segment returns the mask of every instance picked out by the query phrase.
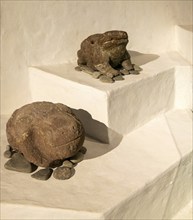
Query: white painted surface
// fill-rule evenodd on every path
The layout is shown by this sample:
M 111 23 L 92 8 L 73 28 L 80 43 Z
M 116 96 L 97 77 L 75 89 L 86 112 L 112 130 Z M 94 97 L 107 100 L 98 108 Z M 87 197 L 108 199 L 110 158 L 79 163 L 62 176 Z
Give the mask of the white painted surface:
M 173 132 L 173 126 L 168 127 L 168 121 L 166 117 L 171 119 L 173 124 L 181 124 L 181 131 L 177 129 L 183 135 L 191 122 L 188 111 L 174 111 L 165 116 L 159 117 L 151 121 L 144 126 L 124 137 L 118 146 L 113 148 L 107 144 L 103 144 L 87 138 L 84 145 L 88 150 L 85 160 L 76 167 L 76 175 L 68 181 L 59 181 L 52 178 L 45 182 L 39 181 L 31 178 L 29 174 L 23 174 L 5 170 L 3 166 L 6 158 L 2 158 L 1 162 L 2 210 L 3 219 L 8 219 L 13 218 L 13 213 L 21 219 L 31 219 L 30 209 L 36 211 L 35 217 L 43 219 L 54 219 L 61 218 L 66 219 L 74 215 L 76 217 L 80 212 L 80 218 L 85 219 L 89 218 L 98 219 L 154 219 L 163 217 L 166 212 L 166 207 L 171 207 L 170 213 L 175 214 L 176 209 L 173 205 L 174 199 L 170 205 L 170 196 L 177 184 L 184 179 L 186 179 L 184 186 L 190 186 L 191 182 L 189 173 L 191 165 L 190 160 L 183 160 L 183 169 L 178 169 L 179 164 L 184 145 L 175 138 L 179 133 Z M 180 201 L 187 198 L 188 190 L 182 190 L 180 196 L 174 197 L 176 204 L 184 205 Z M 5 147 L 6 141 L 4 128 L 5 118 L 2 119 L 2 141 L 1 145 Z M 189 144 L 189 149 L 185 149 L 190 158 L 191 147 Z M 25 205 L 26 209 L 22 214 L 20 205 Z M 9 211 L 12 207 L 12 212 L 6 212 L 6 208 Z M 186 122 L 189 117 L 189 123 Z M 178 142 L 178 148 L 175 147 Z M 58 208 L 62 209 L 57 212 Z M 5 148 L 1 148 L 3 152 Z M 12 205 L 17 203 L 17 206 Z
M 35 93 L 46 100 L 51 99 L 71 104 L 76 108 L 84 108 L 83 101 L 87 103 L 86 108 L 92 115 L 86 114 L 86 127 L 100 132 L 100 138 L 106 138 L 106 133 L 113 136 L 114 140 L 110 145 L 101 143 L 89 138 L 85 142 L 88 152 L 84 161 L 76 167 L 76 175 L 68 181 L 62 182 L 52 179 L 45 183 L 34 180 L 28 175 L 8 171 L 3 168 L 5 158 L 1 159 L 1 171 L 2 191 L 1 218 L 6 219 L 32 219 L 32 212 L 34 218 L 49 219 L 67 218 L 82 219 L 126 218 L 135 219 L 143 218 L 150 219 L 160 217 L 168 218 L 173 215 L 188 202 L 192 178 L 191 167 L 191 115 L 189 111 L 173 112 L 154 120 L 123 138 L 112 130 L 106 129 L 105 123 L 113 128 L 128 132 L 130 128 L 138 127 L 159 113 L 160 105 L 163 110 L 169 110 L 173 106 L 179 108 L 188 108 L 192 107 L 191 82 L 191 67 L 175 53 L 164 53 L 175 49 L 178 41 L 178 50 L 188 61 L 191 50 L 187 50 L 190 44 L 187 38 L 187 32 L 178 28 L 181 38 L 175 41 L 175 25 L 180 24 L 184 26 L 192 23 L 192 1 L 184 1 L 87 1 L 2 1 L 1 7 L 1 113 L 10 114 L 17 108 L 31 101 L 28 72 L 28 66 L 42 66 L 63 63 L 68 63 L 59 67 L 54 75 L 36 71 L 37 75 L 35 81 L 41 85 Z M 69 75 L 72 67 L 69 63 L 76 61 L 76 52 L 79 48 L 81 40 L 91 34 L 113 29 L 124 30 L 128 32 L 130 42 L 127 48 L 131 50 L 133 62 L 143 66 L 144 70 L 140 76 L 129 76 L 124 82 L 117 82 L 113 85 L 104 85 L 86 75 L 76 75 L 76 79 Z M 135 98 L 135 93 L 128 94 L 133 85 L 137 85 L 136 91 L 142 98 L 134 105 L 129 101 Z M 1 145 L 5 147 L 6 141 L 4 123 L 3 125 Z M 130 119 L 134 115 L 135 121 L 125 129 L 125 119 Z M 63 82 L 58 80 L 61 74 L 67 74 L 64 80 L 67 86 L 63 89 Z M 172 90 L 167 89 L 173 85 L 175 78 L 175 98 Z M 125 103 L 120 96 L 128 95 L 129 99 Z M 129 116 L 124 113 L 125 106 L 129 106 Z M 164 92 L 159 94 L 159 101 L 155 95 L 160 89 Z M 69 66 L 67 72 L 62 71 L 64 66 Z M 113 99 L 107 104 L 111 94 Z M 112 100 L 117 100 L 118 108 Z M 95 122 L 102 119 L 103 124 Z M 47 94 L 44 93 L 42 88 L 46 88 Z M 158 57 L 162 52 L 166 55 Z M 154 90 L 154 82 L 158 83 Z M 109 114 L 108 107 L 113 111 Z M 141 91 L 139 85 L 143 87 Z
M 166 116 L 167 123 L 173 137 L 178 151 L 181 157 L 181 159 L 172 189 L 165 212 L 164 217 L 166 220 L 170 219 L 181 209 L 185 207 L 192 198 L 192 185 L 193 181 L 192 164 L 192 151 L 193 147 L 192 136 L 192 112 L 190 111 L 178 110 L 174 110 L 174 111 L 167 113 Z
M 33 205 L 9 204 L 4 203 L 2 204 L 1 205 L 1 219 L 6 220 L 4 219 L 15 220 L 30 220 L 34 219 L 35 220 L 39 219 L 42 220 L 46 220 L 51 219 L 51 220 L 55 219 L 56 220 L 60 219 L 71 220 L 71 219 L 76 220 L 84 219 L 85 220 L 96 220 L 101 219 L 101 215 L 97 213 L 80 211 L 68 210 L 53 208 L 40 207 L 38 206 Z
M 176 44 L 176 49 L 184 58 L 190 62 L 190 64 L 193 64 L 193 54 L 192 50 L 193 46 L 193 25 L 179 25 L 175 26 Z
M 109 137 L 105 139 L 111 139 L 119 134 L 124 135 L 139 127 L 157 115 L 167 111 L 175 107 L 182 108 L 191 108 L 192 88 L 192 83 L 191 68 L 185 60 L 177 53 L 173 52 L 157 55 L 150 55 L 142 54 L 131 51 L 132 58 L 132 62 L 141 66 L 143 69 L 139 75 L 126 75 L 124 81 L 117 81 L 112 84 L 105 84 L 93 78 L 87 73 L 74 71 L 75 63 L 69 63 L 65 64 L 35 67 L 29 68 L 30 86 L 32 101 L 42 101 L 61 102 L 75 109 L 80 109 L 78 116 L 82 121 L 87 133 L 93 137 L 97 138 L 104 141 L 106 132 Z
M 193 83 L 193 66 L 189 66 L 191 65 L 184 67 L 177 66 L 175 73 L 175 108 L 180 109 L 187 108 L 192 109 L 193 107 L 193 96 L 192 90 L 193 86 L 192 81 Z
M 192 111 L 188 110 L 183 110 L 177 109 L 179 110 L 174 110 L 170 112 L 166 113 L 166 119 L 172 135 L 173 135 L 176 142 L 176 145 L 181 156 L 182 157 L 186 156 L 190 151 L 192 148 Z M 180 120 L 180 124 L 179 122 Z
M 76 53 L 80 46 L 80 42 L 90 34 L 102 32 L 109 30 L 116 29 L 124 30 L 128 32 L 130 42 L 127 48 L 144 53 L 160 53 L 175 49 L 174 32 L 174 25 L 179 24 L 184 25 L 191 24 L 192 20 L 192 1 L 77 1 L 16 1 L 2 1 L 1 4 L 1 64 L 1 83 L 1 113 L 6 114 L 11 113 L 17 108 L 30 101 L 30 92 L 28 87 L 27 66 L 38 65 L 53 64 L 76 60 Z
M 192 220 L 193 218 L 193 201 L 190 202 L 182 209 L 171 219 L 176 220 L 180 220 L 178 219 L 182 220 L 180 219 L 187 220 Z

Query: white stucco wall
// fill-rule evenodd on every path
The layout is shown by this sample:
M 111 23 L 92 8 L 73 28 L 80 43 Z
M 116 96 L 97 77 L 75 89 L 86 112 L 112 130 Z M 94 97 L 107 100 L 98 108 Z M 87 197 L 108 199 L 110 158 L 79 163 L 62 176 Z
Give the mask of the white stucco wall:
M 130 42 L 127 48 L 133 50 L 144 53 L 152 53 L 156 54 L 174 49 L 174 24 L 186 25 L 192 23 L 192 1 L 3 1 L 1 4 L 1 114 L 11 113 L 15 109 L 30 101 L 30 93 L 28 89 L 28 80 L 27 67 L 33 65 L 60 63 L 76 60 L 76 52 L 79 48 L 80 42 L 86 37 L 91 34 L 114 29 L 118 29 L 127 31 L 129 36 Z

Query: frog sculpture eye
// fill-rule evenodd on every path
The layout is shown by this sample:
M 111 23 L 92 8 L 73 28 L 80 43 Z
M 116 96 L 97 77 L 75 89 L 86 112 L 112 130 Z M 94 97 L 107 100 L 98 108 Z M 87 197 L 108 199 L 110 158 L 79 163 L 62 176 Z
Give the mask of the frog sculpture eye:
M 122 75 L 133 74 L 139 74 L 141 68 L 131 63 L 130 56 L 126 48 L 128 41 L 128 36 L 126 32 L 122 31 L 109 31 L 102 34 L 95 34 L 90 36 L 84 40 L 81 44 L 81 49 L 77 52 L 78 58 L 78 62 L 77 60 L 78 65 L 75 69 L 79 71 L 83 71 L 89 73 L 95 78 L 99 78 L 102 82 L 111 83 L 117 80 L 123 80 Z

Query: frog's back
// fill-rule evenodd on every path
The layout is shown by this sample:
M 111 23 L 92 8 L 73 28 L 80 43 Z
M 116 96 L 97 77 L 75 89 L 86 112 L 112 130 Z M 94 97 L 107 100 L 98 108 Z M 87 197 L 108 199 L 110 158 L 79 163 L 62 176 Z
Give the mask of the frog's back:
M 99 57 L 100 49 L 98 43 L 99 39 L 101 38 L 102 34 L 94 34 L 85 39 L 81 44 L 81 48 L 78 52 L 77 54 L 78 56 L 78 64 L 81 64 L 86 65 L 92 68 L 93 69 L 95 69 L 94 65 L 93 65 L 97 59 L 98 55 Z

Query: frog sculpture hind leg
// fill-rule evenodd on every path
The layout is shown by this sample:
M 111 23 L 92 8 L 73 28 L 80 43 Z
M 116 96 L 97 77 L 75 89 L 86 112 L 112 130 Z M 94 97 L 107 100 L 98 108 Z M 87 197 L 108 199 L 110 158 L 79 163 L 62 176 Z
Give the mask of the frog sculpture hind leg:
M 85 60 L 81 54 L 81 51 L 78 51 L 79 58 L 78 61 L 78 66 L 74 68 L 78 71 L 84 71 L 84 72 L 89 74 L 94 78 L 98 79 L 99 77 L 100 81 L 101 81 L 105 83 L 113 83 L 115 79 L 116 80 L 123 80 L 123 78 L 121 76 L 121 72 L 118 70 L 113 68 L 110 64 L 109 60 L 104 61 L 100 63 L 100 61 L 98 64 L 94 64 L 94 68 L 90 67 L 92 65 L 87 64 L 86 60 Z

